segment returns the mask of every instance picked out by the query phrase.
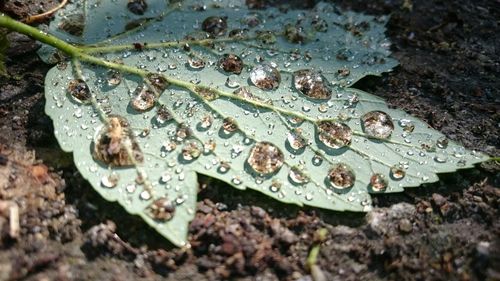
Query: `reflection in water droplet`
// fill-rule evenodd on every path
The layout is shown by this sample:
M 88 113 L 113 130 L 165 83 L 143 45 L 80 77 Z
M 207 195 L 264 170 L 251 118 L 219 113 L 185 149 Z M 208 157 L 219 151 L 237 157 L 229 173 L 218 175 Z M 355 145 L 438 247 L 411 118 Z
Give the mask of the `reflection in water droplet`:
M 388 185 L 388 182 L 385 176 L 381 174 L 377 173 L 375 174 L 373 174 L 370 179 L 370 185 L 373 191 L 377 192 L 384 191 L 385 191 Z
M 163 222 L 171 220 L 173 218 L 175 211 L 175 207 L 174 203 L 166 198 L 161 198 L 154 200 L 147 208 L 147 212 L 151 218 L 152 218 L 157 221 Z
M 398 164 L 391 167 L 390 172 L 391 178 L 395 180 L 400 180 L 404 178 L 406 174 L 404 166 L 400 164 Z
M 156 122 L 161 125 L 165 124 L 168 120 L 169 121 L 173 119 L 173 117 L 165 105 L 161 105 L 158 109 L 155 118 L 156 118 Z
M 223 174 L 228 172 L 229 171 L 231 167 L 229 163 L 224 161 L 221 161 L 217 170 L 219 171 L 217 172 L 223 173 Z
M 200 144 L 196 141 L 189 141 L 184 144 L 184 145 L 182 149 L 182 153 L 183 159 L 187 161 L 191 161 L 197 158 L 201 155 L 202 149 Z
M 292 182 L 298 184 L 304 184 L 308 182 L 309 182 L 309 178 L 305 172 L 304 171 L 302 167 L 301 167 L 296 166 L 292 167 L 289 173 L 289 178 L 291 181 Z
M 76 102 L 84 104 L 89 103 L 92 97 L 90 93 L 90 88 L 89 90 L 88 86 L 84 80 L 80 79 L 74 79 L 69 82 L 67 90 L 68 92 L 71 96 Z
M 203 99 L 208 101 L 212 101 L 218 98 L 219 94 L 214 90 L 210 88 L 206 87 L 198 86 L 195 88 L 195 92 L 200 95 Z
M 162 93 L 167 88 L 169 84 L 165 78 L 161 75 L 154 73 L 150 73 L 147 75 L 147 79 L 151 85 L 158 95 Z
M 349 188 L 353 186 L 355 182 L 355 175 L 351 168 L 348 165 L 341 163 L 334 165 L 330 170 L 328 174 L 328 180 L 332 187 L 336 188 L 337 189 L 344 189 Z
M 211 138 L 212 139 L 208 139 L 210 140 L 205 141 L 204 146 L 204 153 L 208 154 L 214 151 L 216 147 L 216 143 L 215 140 Z
M 241 87 L 237 89 L 232 93 L 238 96 L 242 97 L 248 100 L 252 100 L 255 99 L 254 95 L 252 94 L 248 88 L 249 87 Z
M 223 54 L 218 63 L 219 68 L 229 73 L 239 74 L 242 72 L 243 66 L 243 62 L 241 58 L 234 54 Z
M 400 119 L 399 121 L 399 125 L 404 129 L 402 130 L 409 133 L 414 131 L 415 126 L 413 122 L 414 121 L 412 121 L 408 119 Z
M 132 97 L 130 101 L 130 106 L 134 109 L 140 112 L 142 112 L 146 111 L 150 109 L 154 106 L 156 100 L 156 96 L 144 85 L 141 85 L 136 88 L 135 92 L 135 96 Z
M 296 150 L 297 150 L 301 149 L 307 145 L 306 140 L 303 138 L 302 133 L 302 129 L 298 128 L 299 129 L 295 129 L 288 133 L 287 140 L 290 147 Z
M 443 136 L 443 137 L 438 138 L 436 142 L 437 147 L 441 149 L 446 149 L 448 145 L 449 142 L 447 138 Z
M 116 86 L 120 84 L 122 79 L 121 74 L 117 71 L 113 69 L 109 69 L 107 73 L 107 78 L 106 78 L 108 87 L 109 86 L 112 87 Z
M 188 59 L 188 63 L 191 68 L 194 69 L 200 69 L 204 68 L 206 64 L 205 61 L 199 58 L 193 57 L 189 57 Z
M 121 166 L 127 166 L 132 165 L 135 163 L 143 163 L 144 157 L 130 129 L 130 127 L 126 119 L 120 116 L 112 115 L 108 119 L 108 123 L 103 126 L 99 131 L 94 140 L 94 151 L 93 156 L 97 159 L 108 165 Z M 131 150 L 133 159 L 130 159 L 128 151 Z
M 331 90 L 327 85 L 328 82 L 323 78 L 321 74 L 312 70 L 306 69 L 294 71 L 293 75 L 294 85 L 297 90 L 310 98 L 315 99 L 330 99 L 332 94 Z
M 361 117 L 362 125 L 364 132 L 368 135 L 376 138 L 380 138 L 384 139 L 390 137 L 394 129 L 394 125 L 391 118 L 387 113 L 380 111 L 372 111 L 367 113 Z
M 224 35 L 227 29 L 227 18 L 225 17 L 210 16 L 203 21 L 202 26 L 202 30 L 210 34 L 211 37 L 215 37 L 219 36 Z
M 213 119 L 212 115 L 208 114 L 206 115 L 204 115 L 201 120 L 199 125 L 200 125 L 201 128 L 205 130 L 211 127 L 213 123 Z
M 247 162 L 251 168 L 255 171 L 260 174 L 269 174 L 277 172 L 280 169 L 284 162 L 284 156 L 280 149 L 272 143 L 266 142 L 257 142 L 251 150 L 248 158 Z
M 104 187 L 109 188 L 113 188 L 117 185 L 119 180 L 119 176 L 117 173 L 113 172 L 110 174 L 102 177 L 101 181 L 101 185 Z
M 283 185 L 281 181 L 277 179 L 273 179 L 271 184 L 269 188 L 271 192 L 277 192 L 281 190 L 282 186 Z
M 347 146 L 351 143 L 352 135 L 352 131 L 349 126 L 343 123 L 334 122 L 330 121 L 322 121 L 317 125 L 318 133 L 318 137 L 321 142 L 327 146 L 336 149 L 341 148 Z
M 179 123 L 176 130 L 176 136 L 178 141 L 182 141 L 192 135 L 191 129 L 184 123 Z
M 263 90 L 272 90 L 277 89 L 281 81 L 281 76 L 278 70 L 270 64 L 266 63 L 261 63 L 263 64 L 256 65 L 252 70 L 250 74 L 250 79 L 253 84 L 257 87 Z
M 238 126 L 235 119 L 231 117 L 225 117 L 223 121 L 222 128 L 225 134 L 230 134 L 234 132 L 238 129 Z

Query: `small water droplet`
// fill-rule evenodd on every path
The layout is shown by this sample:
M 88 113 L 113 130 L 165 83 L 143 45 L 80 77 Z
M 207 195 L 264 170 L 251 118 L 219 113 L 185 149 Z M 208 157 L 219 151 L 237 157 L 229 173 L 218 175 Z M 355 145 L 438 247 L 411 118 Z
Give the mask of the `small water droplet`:
M 443 153 L 438 153 L 434 156 L 434 160 L 438 163 L 446 163 L 448 159 L 447 155 Z
M 87 84 L 84 80 L 80 79 L 74 79 L 69 82 L 67 90 L 68 92 L 74 100 L 78 103 L 85 104 L 89 103 L 92 97 L 90 91 L 90 90 Z
M 292 167 L 289 173 L 289 179 L 290 179 L 292 183 L 299 184 L 304 184 L 309 182 L 309 178 L 302 167 L 298 166 L 293 166 L 295 167 Z
M 404 178 L 406 174 L 404 165 L 400 164 L 398 164 L 391 167 L 390 172 L 391 178 L 395 180 L 400 180 Z
M 381 174 L 377 173 L 376 173 L 372 175 L 370 179 L 370 185 L 373 191 L 377 192 L 384 191 L 385 191 L 388 185 L 388 182 L 385 176 Z
M 332 94 L 331 90 L 327 85 L 326 79 L 320 74 L 312 70 L 306 69 L 294 71 L 293 76 L 294 86 L 298 91 L 312 99 L 330 99 Z
M 156 97 L 145 85 L 141 85 L 136 88 L 134 96 L 131 98 L 130 102 L 130 106 L 134 109 L 140 112 L 143 112 L 151 109 L 154 105 L 156 100 Z
M 449 142 L 447 138 L 443 136 L 443 137 L 438 138 L 436 142 L 437 147 L 441 149 L 446 149 L 448 145 Z
M 188 60 L 188 65 L 193 69 L 202 69 L 204 68 L 206 64 L 204 60 L 200 58 L 194 57 L 189 57 Z
M 228 18 L 224 17 L 211 16 L 207 18 L 202 22 L 202 30 L 210 34 L 211 37 L 215 37 L 219 36 L 224 35 L 227 29 L 227 19 Z
M 145 190 L 141 192 L 139 196 L 141 200 L 145 200 L 146 201 L 151 199 L 151 193 L 149 191 Z
M 235 132 L 238 128 L 238 127 L 237 123 L 235 119 L 231 117 L 225 117 L 223 121 L 222 128 L 225 134 L 230 134 Z
M 113 172 L 110 174 L 102 177 L 101 181 L 101 185 L 104 187 L 109 188 L 115 188 L 119 181 L 119 176 L 117 173 Z
M 322 121 L 317 125 L 318 133 L 318 137 L 321 142 L 327 146 L 336 149 L 341 148 L 347 146 L 351 143 L 352 135 L 352 131 L 349 126 L 343 123 L 334 122 L 330 121 Z
M 166 198 L 163 198 L 165 197 L 154 200 L 147 208 L 147 212 L 151 218 L 152 218 L 157 221 L 164 222 L 171 220 L 173 218 L 175 211 L 175 207 L 174 203 Z
M 400 119 L 399 121 L 399 125 L 404 129 L 402 130 L 409 133 L 414 131 L 415 125 L 412 120 L 406 119 Z
M 169 121 L 173 119 L 173 117 L 165 105 L 160 105 L 160 106 L 157 111 L 155 118 L 156 118 L 156 122 L 160 125 L 162 125 Z
M 183 159 L 187 161 L 191 161 L 198 158 L 201 154 L 202 150 L 201 151 L 201 146 L 198 141 L 189 141 L 184 144 L 184 145 L 182 149 L 182 153 Z
M 229 171 L 231 167 L 229 163 L 224 161 L 221 161 L 217 170 L 219 171 L 217 172 L 223 173 L 223 174 L 228 172 Z
M 239 74 L 242 72 L 243 67 L 243 63 L 242 59 L 238 56 L 234 54 L 223 54 L 218 63 L 219 68 L 226 72 L 230 73 Z

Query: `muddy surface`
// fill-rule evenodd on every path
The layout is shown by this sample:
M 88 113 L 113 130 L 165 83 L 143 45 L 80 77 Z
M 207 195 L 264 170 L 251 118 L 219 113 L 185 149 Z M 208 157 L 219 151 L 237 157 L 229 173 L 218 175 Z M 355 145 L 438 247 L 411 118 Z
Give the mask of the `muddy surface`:
M 106 202 L 82 179 L 72 165 L 71 158 L 59 149 L 52 133 L 51 120 L 44 114 L 43 80 L 50 66 L 43 64 L 35 53 L 38 45 L 25 37 L 9 34 L 11 45 L 7 52 L 7 65 L 10 78 L 0 77 L 0 280 L 276 280 L 314 280 L 305 263 L 310 249 L 317 242 L 317 229 L 326 228 L 328 233 L 320 248 L 318 264 L 325 280 L 500 280 L 500 189 L 499 164 L 490 162 L 473 169 L 439 177 L 440 182 L 408 190 L 400 194 L 376 196 L 374 212 L 366 214 L 332 212 L 315 209 L 300 209 L 268 200 L 257 192 L 241 192 L 203 177 L 196 217 L 190 227 L 191 250 L 175 249 L 139 219 L 128 215 L 116 204 Z M 381 77 L 363 79 L 355 86 L 385 98 L 391 106 L 404 109 L 469 148 L 499 156 L 500 88 L 499 24 L 500 8 L 498 1 L 443 1 L 439 0 L 415 1 L 334 1 L 344 8 L 372 14 L 391 15 L 387 35 L 392 39 L 394 55 L 402 64 L 392 72 Z M 58 1 L 1 1 L 0 9 L 17 18 L 45 10 Z M 16 205 L 19 212 L 19 230 L 13 229 L 8 223 Z M 258 9 L 270 1 L 248 1 Z M 312 5 L 314 1 L 297 1 L 303 7 Z

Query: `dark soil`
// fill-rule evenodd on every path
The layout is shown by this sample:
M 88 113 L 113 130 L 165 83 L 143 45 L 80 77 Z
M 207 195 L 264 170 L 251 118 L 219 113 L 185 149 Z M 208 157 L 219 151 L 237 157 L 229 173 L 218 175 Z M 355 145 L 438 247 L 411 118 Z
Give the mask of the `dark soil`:
M 489 162 L 470 170 L 441 176 L 441 182 L 407 190 L 401 194 L 376 196 L 374 211 L 367 214 L 332 212 L 315 209 L 301 209 L 271 201 L 256 192 L 242 192 L 203 178 L 197 214 L 190 227 L 191 250 L 175 249 L 139 219 L 128 215 L 118 205 L 104 201 L 78 174 L 69 156 L 60 151 L 52 134 L 52 122 L 44 114 L 43 80 L 49 68 L 35 55 L 38 44 L 25 37 L 10 33 L 7 65 L 10 77 L 0 79 L 0 280 L 222 280 L 313 280 L 306 266 L 306 259 L 313 244 L 318 242 L 315 233 L 322 227 L 329 231 L 321 246 L 318 264 L 326 280 L 500 280 L 500 180 L 498 163 Z M 429 1 L 363 0 L 338 1 L 341 7 L 371 14 L 391 15 L 387 35 L 392 39 L 394 55 L 402 64 L 384 77 L 363 79 L 355 86 L 385 98 L 390 105 L 403 109 L 469 148 L 500 156 L 500 78 L 500 2 L 491 0 Z M 0 1 L 1 10 L 19 18 L 45 10 L 58 1 Z M 20 230 L 18 237 L 11 237 L 8 206 L 19 206 Z M 270 1 L 248 1 L 259 7 Z M 304 7 L 315 1 L 294 1 Z

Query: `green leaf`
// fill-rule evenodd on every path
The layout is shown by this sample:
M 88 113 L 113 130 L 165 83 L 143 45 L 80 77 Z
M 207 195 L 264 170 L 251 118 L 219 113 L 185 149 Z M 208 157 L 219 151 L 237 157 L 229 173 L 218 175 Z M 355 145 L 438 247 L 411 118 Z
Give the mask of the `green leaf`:
M 390 56 L 389 43 L 384 34 L 386 18 L 346 12 L 341 15 L 333 5 L 321 3 L 311 11 L 293 10 L 283 13 L 276 9 L 249 12 L 242 1 L 219 1 L 205 9 L 195 1 L 185 1 L 179 6 L 160 1 L 150 1 L 142 16 L 127 10 L 127 0 L 115 1 L 86 1 L 84 5 L 72 3 L 60 12 L 50 27 L 50 32 L 72 42 L 84 45 L 73 59 L 73 66 L 62 63 L 50 70 L 46 78 L 46 112 L 54 121 L 56 137 L 64 150 L 73 152 L 76 165 L 81 173 L 105 199 L 119 202 L 130 214 L 137 214 L 176 245 L 186 245 L 187 227 L 194 214 L 197 194 L 197 173 L 219 179 L 238 189 L 254 189 L 282 202 L 337 210 L 366 211 L 371 208 L 370 193 L 394 192 L 438 180 L 436 173 L 451 172 L 487 160 L 487 155 L 469 151 L 450 141 L 424 123 L 401 111 L 388 108 L 384 101 L 375 96 L 349 87 L 364 76 L 390 71 L 398 63 Z M 46 59 L 54 58 L 52 47 L 45 47 L 40 54 Z M 70 24 L 64 23 L 69 18 L 82 20 Z M 72 35 L 65 34 L 62 29 L 70 30 Z
M 8 77 L 8 72 L 5 63 L 5 53 L 9 45 L 9 42 L 5 33 L 1 30 L 0 31 L 0 76 Z

